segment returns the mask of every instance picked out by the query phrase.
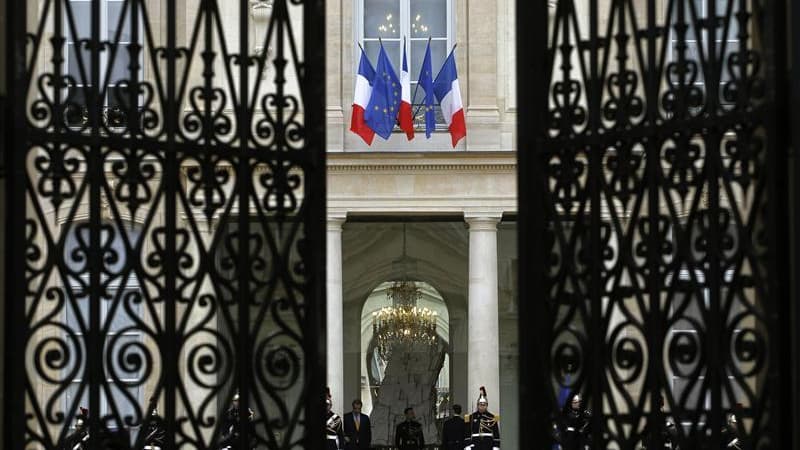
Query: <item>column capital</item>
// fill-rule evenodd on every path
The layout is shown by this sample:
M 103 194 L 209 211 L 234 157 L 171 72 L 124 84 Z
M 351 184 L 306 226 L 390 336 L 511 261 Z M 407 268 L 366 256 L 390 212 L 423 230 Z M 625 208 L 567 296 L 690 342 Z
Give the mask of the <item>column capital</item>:
M 470 231 L 496 231 L 497 225 L 502 220 L 502 211 L 464 211 L 464 220 L 469 226 Z
M 346 221 L 347 215 L 347 211 L 328 211 L 327 216 L 327 231 L 335 231 L 342 232 L 342 226 Z

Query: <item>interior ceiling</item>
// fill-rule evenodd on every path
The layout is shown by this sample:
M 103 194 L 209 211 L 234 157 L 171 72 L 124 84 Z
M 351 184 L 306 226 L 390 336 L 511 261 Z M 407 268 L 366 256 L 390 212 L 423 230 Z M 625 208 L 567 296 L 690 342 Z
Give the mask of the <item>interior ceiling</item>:
M 450 308 L 466 305 L 457 305 L 452 302 L 464 302 L 466 297 L 468 269 L 468 234 L 464 222 L 406 223 L 406 254 L 417 260 L 416 273 L 408 273 L 409 278 L 427 282 L 440 292 Z M 342 239 L 344 303 L 363 302 L 380 283 L 401 278 L 403 274 L 391 263 L 402 255 L 403 235 L 403 223 L 345 223 Z

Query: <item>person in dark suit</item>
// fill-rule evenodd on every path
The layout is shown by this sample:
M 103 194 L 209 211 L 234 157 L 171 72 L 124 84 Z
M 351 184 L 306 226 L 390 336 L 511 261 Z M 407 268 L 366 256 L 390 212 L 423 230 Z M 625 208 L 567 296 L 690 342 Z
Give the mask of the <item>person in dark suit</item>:
M 452 406 L 453 416 L 443 423 L 442 440 L 443 450 L 463 450 L 466 431 L 466 423 L 464 419 L 461 415 L 462 410 L 460 405 L 456 404 Z
M 369 416 L 361 412 L 362 406 L 361 400 L 355 399 L 352 403 L 352 411 L 344 415 L 343 423 L 345 438 L 345 449 L 350 450 L 357 450 L 368 449 L 371 444 L 371 425 Z

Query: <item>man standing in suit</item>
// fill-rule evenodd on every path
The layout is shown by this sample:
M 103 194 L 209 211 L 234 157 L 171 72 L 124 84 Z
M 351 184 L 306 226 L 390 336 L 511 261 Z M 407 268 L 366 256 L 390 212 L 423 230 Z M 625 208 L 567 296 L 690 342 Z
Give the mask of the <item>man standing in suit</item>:
M 451 418 L 444 422 L 443 427 L 442 438 L 443 450 L 463 450 L 466 431 L 466 423 L 464 419 L 461 415 L 462 410 L 460 405 L 456 404 L 452 406 L 453 415 Z
M 369 449 L 371 442 L 371 425 L 369 417 L 365 414 L 361 413 L 362 403 L 358 398 L 352 401 L 352 412 L 345 414 L 344 419 L 345 450 L 356 450 Z

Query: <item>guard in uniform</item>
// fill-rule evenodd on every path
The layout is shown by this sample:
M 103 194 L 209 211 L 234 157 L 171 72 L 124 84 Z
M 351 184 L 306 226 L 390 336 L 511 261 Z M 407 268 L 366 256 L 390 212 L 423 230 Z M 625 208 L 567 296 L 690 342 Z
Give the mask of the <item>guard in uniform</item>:
M 465 440 L 466 447 L 475 450 L 499 450 L 500 446 L 500 438 L 498 420 L 492 413 L 488 411 L 488 399 L 485 388 L 481 385 L 479 397 L 477 403 L 477 410 L 469 416 L 469 437 Z
M 143 428 L 144 444 L 143 450 L 161 450 L 165 444 L 166 431 L 164 427 L 163 420 L 158 414 L 156 407 L 156 400 L 154 396 L 150 401 L 148 408 L 150 411 L 150 416 Z
M 421 450 L 424 446 L 424 438 L 421 424 L 415 420 L 415 414 L 413 408 L 409 407 L 404 410 L 405 417 L 405 421 L 397 425 L 395 433 L 395 446 L 400 450 Z
M 239 393 L 237 392 L 233 398 L 231 406 L 227 412 L 222 425 L 222 438 L 220 444 L 220 450 L 232 450 L 236 445 L 239 438 L 241 424 L 239 418 L 240 413 L 239 408 Z M 247 430 L 249 438 L 249 447 L 255 450 L 256 443 L 255 428 L 253 422 L 254 414 L 252 410 L 248 408 L 248 413 Z
M 326 450 L 337 450 L 343 447 L 344 443 L 344 435 L 343 431 L 342 418 L 337 414 L 332 411 L 332 403 L 330 391 L 327 387 L 326 410 L 325 422 L 326 428 Z
M 442 438 L 443 450 L 464 450 L 464 440 L 466 432 L 466 424 L 461 414 L 462 409 L 460 405 L 456 404 L 452 406 L 453 413 L 453 417 L 445 421 L 443 425 Z
M 65 438 L 64 442 L 61 448 L 63 450 L 84 450 L 86 443 L 89 439 L 88 424 L 88 409 L 79 406 L 79 413 L 76 415 L 75 430 Z
M 730 413 L 727 417 L 727 424 L 722 428 L 723 450 L 741 450 L 745 448 L 750 448 L 745 443 L 739 431 L 739 423 L 737 412 L 742 410 L 741 404 L 736 404 L 736 412 Z
M 652 426 L 649 422 L 645 429 L 642 449 L 647 450 L 651 448 L 667 450 L 677 450 L 678 433 L 676 425 L 664 411 L 664 399 L 663 396 L 659 398 L 659 410 L 664 416 L 663 426 L 656 423 Z M 654 444 L 660 441 L 660 445 Z
M 589 430 L 591 416 L 591 412 L 584 407 L 581 395 L 574 393 L 568 397 L 569 401 L 565 404 L 559 419 L 558 428 L 558 433 L 559 441 L 563 450 L 583 450 L 585 445 L 590 442 Z

